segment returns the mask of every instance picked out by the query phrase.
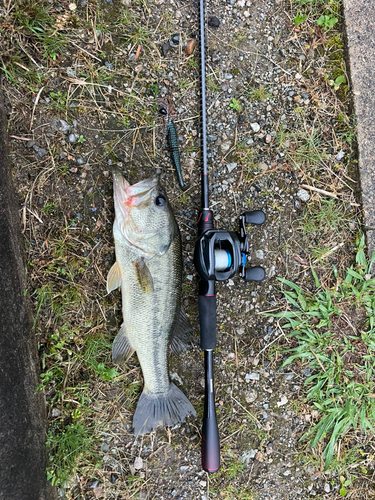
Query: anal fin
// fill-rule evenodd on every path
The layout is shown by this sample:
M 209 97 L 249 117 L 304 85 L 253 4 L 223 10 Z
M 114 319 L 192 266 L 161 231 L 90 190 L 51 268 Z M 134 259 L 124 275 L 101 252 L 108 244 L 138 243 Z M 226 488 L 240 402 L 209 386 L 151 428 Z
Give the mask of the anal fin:
M 113 363 L 118 364 L 122 363 L 128 360 L 134 352 L 134 348 L 132 347 L 124 329 L 124 325 L 122 325 L 119 331 L 114 340 L 112 348 L 112 359 Z
M 193 339 L 193 331 L 189 320 L 183 308 L 181 307 L 179 318 L 175 327 L 172 334 L 170 341 L 170 346 L 171 350 L 174 354 L 178 355 L 187 350 Z

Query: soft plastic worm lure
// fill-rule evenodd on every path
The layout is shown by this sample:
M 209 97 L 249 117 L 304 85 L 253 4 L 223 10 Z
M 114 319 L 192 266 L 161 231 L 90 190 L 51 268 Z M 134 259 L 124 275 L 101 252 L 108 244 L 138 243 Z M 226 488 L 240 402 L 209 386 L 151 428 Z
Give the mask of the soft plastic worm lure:
M 160 107 L 159 109 L 159 113 L 164 116 L 166 127 L 167 140 L 170 152 L 171 158 L 172 163 L 176 170 L 180 186 L 182 190 L 186 190 L 187 186 L 185 185 L 182 177 L 180 155 L 179 151 L 177 131 L 174 123 L 171 118 L 173 111 L 171 100 L 169 98 L 165 100 L 159 100 L 158 103 Z

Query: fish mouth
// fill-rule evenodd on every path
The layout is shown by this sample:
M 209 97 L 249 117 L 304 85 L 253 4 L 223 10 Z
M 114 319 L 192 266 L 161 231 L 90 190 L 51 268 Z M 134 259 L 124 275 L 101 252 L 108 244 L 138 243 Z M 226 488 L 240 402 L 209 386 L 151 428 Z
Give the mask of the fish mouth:
M 159 182 L 157 178 L 152 178 L 141 181 L 131 186 L 129 183 L 118 170 L 113 170 L 114 197 L 115 203 L 120 210 L 124 207 L 130 207 L 139 206 L 148 202 L 151 196 L 152 191 L 158 186 Z

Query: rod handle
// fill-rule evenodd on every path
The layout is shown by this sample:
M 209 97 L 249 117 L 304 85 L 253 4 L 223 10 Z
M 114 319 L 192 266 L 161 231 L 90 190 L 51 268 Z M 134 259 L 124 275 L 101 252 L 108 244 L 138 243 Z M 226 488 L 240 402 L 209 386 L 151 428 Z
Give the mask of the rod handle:
M 212 418 L 203 418 L 202 437 L 202 467 L 205 471 L 210 473 L 214 473 L 218 471 L 220 467 L 220 446 L 219 437 L 218 426 L 215 414 Z
M 198 303 L 200 326 L 200 345 L 201 349 L 206 350 L 210 350 L 216 348 L 216 295 L 198 295 Z

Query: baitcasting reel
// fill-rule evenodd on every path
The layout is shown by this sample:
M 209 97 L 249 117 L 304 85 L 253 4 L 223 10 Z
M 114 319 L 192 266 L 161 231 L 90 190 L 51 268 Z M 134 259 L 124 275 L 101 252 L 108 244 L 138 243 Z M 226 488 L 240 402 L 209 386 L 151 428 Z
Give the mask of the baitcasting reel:
M 212 280 L 221 281 L 229 279 L 238 271 L 240 276 L 247 281 L 261 281 L 265 276 L 265 272 L 263 268 L 259 266 L 253 267 L 245 267 L 249 250 L 249 244 L 248 237 L 246 233 L 246 224 L 262 225 L 265 221 L 265 215 L 263 211 L 259 210 L 245 212 L 239 217 L 240 232 L 221 230 L 214 230 L 213 225 L 212 210 L 202 210 L 198 219 L 199 236 L 195 248 L 194 261 L 196 269 L 201 279 L 207 282 Z

